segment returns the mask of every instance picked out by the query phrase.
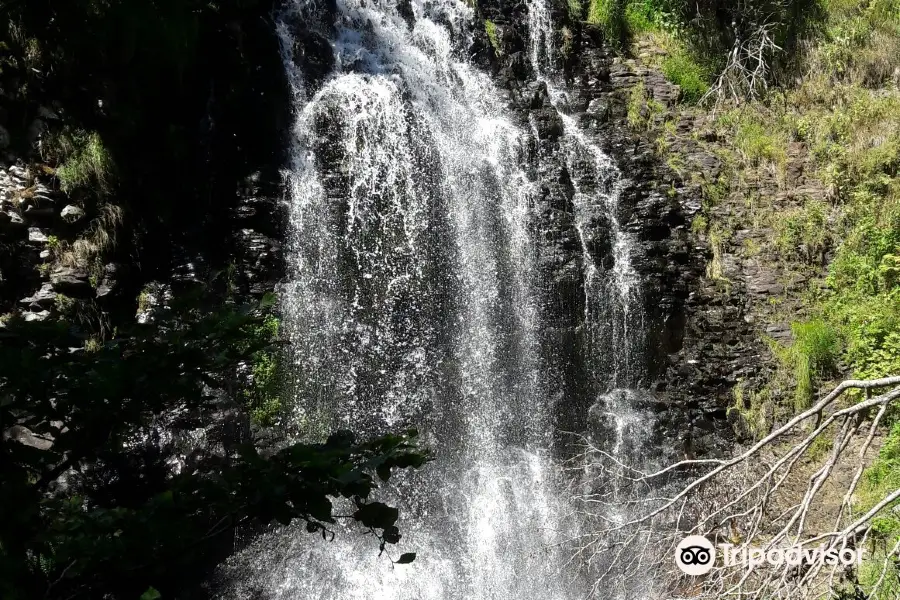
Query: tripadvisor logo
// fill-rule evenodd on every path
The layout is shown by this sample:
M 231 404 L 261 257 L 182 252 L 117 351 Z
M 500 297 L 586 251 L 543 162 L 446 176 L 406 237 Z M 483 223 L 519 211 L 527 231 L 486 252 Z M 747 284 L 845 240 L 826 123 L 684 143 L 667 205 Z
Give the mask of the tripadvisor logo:
M 799 546 L 765 549 L 747 546 L 737 546 L 730 544 L 718 544 L 718 550 L 722 553 L 724 567 L 745 566 L 749 569 L 766 564 L 773 566 L 812 564 L 840 565 L 848 566 L 861 564 L 863 558 L 863 549 L 843 548 L 829 548 L 823 545 L 816 548 Z M 680 570 L 686 574 L 695 576 L 708 573 L 714 567 L 717 554 L 717 548 L 704 537 L 694 535 L 686 538 L 677 545 L 675 553 L 675 561 Z
M 689 575 L 702 575 L 708 573 L 714 566 L 716 555 L 716 549 L 704 536 L 689 536 L 680 542 L 676 548 L 675 557 L 676 565 L 685 573 Z

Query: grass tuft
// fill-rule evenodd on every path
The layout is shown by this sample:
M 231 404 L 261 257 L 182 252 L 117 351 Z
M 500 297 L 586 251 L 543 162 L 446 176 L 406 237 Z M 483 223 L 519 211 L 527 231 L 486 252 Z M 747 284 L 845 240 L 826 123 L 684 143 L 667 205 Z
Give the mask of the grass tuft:
M 56 170 L 56 174 L 59 179 L 61 188 L 69 194 L 75 189 L 94 187 L 101 195 L 109 192 L 111 184 L 112 160 L 100 137 L 97 133 L 89 133 L 79 132 L 73 136 L 71 149 L 65 159 Z
M 496 24 L 490 20 L 485 20 L 484 23 L 486 33 L 497 57 L 502 56 L 502 51 L 500 43 Z

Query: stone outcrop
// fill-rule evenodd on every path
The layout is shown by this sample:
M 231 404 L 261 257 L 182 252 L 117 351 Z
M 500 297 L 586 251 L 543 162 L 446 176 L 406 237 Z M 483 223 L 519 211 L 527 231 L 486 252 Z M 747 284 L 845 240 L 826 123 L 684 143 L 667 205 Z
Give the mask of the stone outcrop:
M 556 46 L 561 48 L 566 34 L 568 50 L 558 58 L 568 93 L 564 107 L 591 141 L 612 157 L 624 177 L 617 218 L 638 243 L 631 260 L 641 279 L 640 302 L 646 335 L 642 341 L 643 375 L 637 386 L 650 392 L 639 397 L 635 409 L 655 414 L 656 429 L 651 443 L 670 458 L 726 453 L 735 435 L 726 410 L 733 402 L 732 391 L 737 381 L 759 376 L 764 351 L 747 305 L 747 295 L 771 293 L 780 283 L 763 267 L 741 264 L 742 277 L 731 277 L 731 263 L 724 266 L 730 281 L 727 287 L 705 275 L 714 253 L 709 241 L 691 232 L 691 222 L 701 209 L 701 186 L 684 180 L 668 165 L 651 138 L 628 123 L 628 104 L 634 86 L 642 85 L 648 98 L 668 108 L 678 101 L 680 90 L 659 72 L 610 53 L 599 31 L 570 17 L 563 3 L 552 3 L 553 19 L 558 24 Z M 508 93 L 510 108 L 524 127 L 536 132 L 532 157 L 535 178 L 543 182 L 538 212 L 546 230 L 542 257 L 548 296 L 559 300 L 545 313 L 548 343 L 559 350 L 547 356 L 567 392 L 558 409 L 563 426 L 584 420 L 593 398 L 585 398 L 585 382 L 595 376 L 575 352 L 582 331 L 584 308 L 584 282 L 581 245 L 574 223 L 572 175 L 558 157 L 562 125 L 545 88 L 531 71 L 527 55 L 527 16 L 524 5 L 498 0 L 478 2 L 481 15 L 495 23 L 503 49 L 499 56 L 483 41 L 474 45 L 485 65 L 492 68 Z M 707 181 L 715 181 L 721 169 L 717 159 L 687 136 L 669 151 L 686 157 Z M 607 224 L 599 216 L 590 223 L 590 251 L 595 264 L 612 264 Z M 676 126 L 683 132 L 698 128 L 705 136 L 703 123 L 683 122 Z M 641 118 L 654 118 L 646 109 Z

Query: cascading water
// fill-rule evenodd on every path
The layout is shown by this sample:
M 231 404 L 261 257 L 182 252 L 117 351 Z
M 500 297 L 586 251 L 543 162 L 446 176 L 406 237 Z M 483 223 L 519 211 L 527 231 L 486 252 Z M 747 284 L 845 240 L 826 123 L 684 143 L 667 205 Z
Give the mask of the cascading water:
M 609 388 L 634 386 L 642 375 L 638 360 L 642 351 L 643 316 L 638 295 L 640 280 L 632 264 L 633 240 L 623 228 L 619 211 L 619 199 L 625 180 L 613 161 L 597 144 L 593 143 L 566 110 L 568 95 L 556 68 L 557 52 L 553 44 L 554 30 L 547 0 L 529 0 L 527 4 L 529 17 L 529 56 L 532 68 L 538 80 L 546 85 L 551 102 L 561 118 L 564 128 L 563 150 L 575 193 L 573 199 L 576 226 L 581 240 L 583 262 L 585 270 L 585 322 L 590 334 L 588 355 L 596 369 L 608 375 Z M 589 249 L 587 239 L 599 217 L 611 239 L 610 265 L 598 264 Z
M 581 242 L 585 287 L 585 326 L 588 336 L 585 360 L 591 369 L 608 376 L 595 391 L 597 396 L 589 414 L 595 425 L 593 443 L 611 456 L 615 465 L 646 466 L 646 450 L 644 445 L 650 435 L 650 422 L 635 406 L 641 394 L 637 388 L 643 375 L 641 365 L 644 340 L 643 308 L 639 297 L 640 279 L 632 264 L 634 240 L 622 225 L 619 201 L 626 182 L 612 160 L 579 126 L 575 119 L 567 113 L 568 95 L 556 66 L 558 58 L 554 42 L 554 30 L 548 0 L 528 0 L 530 62 L 537 79 L 546 86 L 550 101 L 563 123 L 563 150 L 574 190 L 573 203 L 576 225 Z M 604 471 L 598 476 L 591 464 L 583 465 L 585 483 L 580 492 L 591 505 L 586 511 L 601 530 L 612 524 L 628 522 L 634 489 L 627 482 L 632 473 Z M 599 571 L 605 574 L 595 579 L 591 591 L 595 594 L 622 600 L 649 598 L 653 583 L 644 573 L 629 568 L 630 562 L 602 557 L 597 560 L 592 555 L 590 563 L 600 562 Z M 619 550 L 609 553 L 622 556 L 620 550 L 639 556 L 642 550 L 630 531 L 615 531 L 602 543 Z M 610 238 L 610 249 L 605 264 L 598 264 L 590 249 L 589 234 L 604 230 Z M 625 486 L 624 490 L 619 485 L 621 475 Z M 598 220 L 606 227 L 595 226 Z
M 567 600 L 584 597 L 585 584 L 565 568 L 570 554 L 563 543 L 577 534 L 550 452 L 552 428 L 551 403 L 536 337 L 539 326 L 532 211 L 536 187 L 522 171 L 525 135 L 505 117 L 501 98 L 487 75 L 479 72 L 466 60 L 473 10 L 458 0 L 413 1 L 408 12 L 387 1 L 337 0 L 333 15 L 312 1 L 297 0 L 279 26 L 297 105 L 290 175 L 292 278 L 282 295 L 295 361 L 298 432 L 307 436 L 339 427 L 370 433 L 415 423 L 438 455 L 423 472 L 400 476 L 384 493 L 402 509 L 399 525 L 405 537 L 395 552 L 417 551 L 419 557 L 412 565 L 394 567 L 378 553 L 373 538 L 344 530 L 328 545 L 290 528 L 257 541 L 225 567 L 234 573 L 231 598 Z M 295 62 L 297 22 L 316 35 L 327 37 L 334 52 L 330 70 L 313 86 Z

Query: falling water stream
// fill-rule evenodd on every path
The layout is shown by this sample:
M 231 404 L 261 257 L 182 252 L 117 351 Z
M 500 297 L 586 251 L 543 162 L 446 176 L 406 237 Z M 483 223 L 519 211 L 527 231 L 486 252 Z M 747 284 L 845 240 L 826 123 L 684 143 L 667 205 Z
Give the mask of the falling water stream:
M 284 321 L 291 338 L 297 435 L 313 437 L 341 427 L 369 434 L 415 424 L 436 453 L 436 460 L 420 472 L 403 474 L 382 493 L 400 508 L 403 539 L 393 553 L 417 552 L 414 564 L 394 566 L 378 552 L 374 538 L 341 529 L 329 544 L 290 527 L 257 540 L 226 567 L 234 575 L 230 599 L 565 600 L 585 597 L 590 585 L 571 563 L 568 542 L 580 533 L 561 474 L 551 454 L 553 394 L 539 348 L 540 315 L 535 210 L 539 186 L 523 171 L 528 134 L 514 125 L 491 78 L 468 62 L 473 9 L 459 0 L 411 1 L 412 18 L 387 0 L 337 0 L 332 22 L 321 22 L 322 8 L 313 0 L 294 0 L 278 23 L 285 63 L 293 88 L 295 111 L 290 171 L 290 282 L 282 292 Z M 575 216 L 584 249 L 585 318 L 596 356 L 590 367 L 608 371 L 604 392 L 631 386 L 636 379 L 635 288 L 640 284 L 630 262 L 631 244 L 616 215 L 621 178 L 611 160 L 582 133 L 562 108 L 565 94 L 554 75 L 549 15 L 543 0 L 529 2 L 532 68 L 548 88 L 565 124 L 565 161 L 573 175 Z M 309 82 L 295 59 L 296 23 L 328 39 L 335 59 L 322 81 Z M 584 241 L 594 211 L 606 214 L 614 244 L 612 267 L 595 264 Z M 611 393 L 602 408 L 626 423 L 626 394 Z M 615 349 L 611 367 L 603 363 L 606 348 Z

